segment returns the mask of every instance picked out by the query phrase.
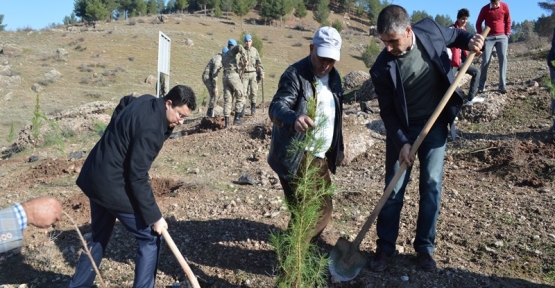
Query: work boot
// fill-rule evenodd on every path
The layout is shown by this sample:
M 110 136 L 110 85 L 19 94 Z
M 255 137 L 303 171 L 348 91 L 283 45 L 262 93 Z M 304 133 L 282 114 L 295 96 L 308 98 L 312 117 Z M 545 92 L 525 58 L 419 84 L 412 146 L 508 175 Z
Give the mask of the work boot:
M 255 103 L 251 103 L 251 116 L 254 116 L 256 112 L 256 105 Z
M 241 121 L 241 116 L 236 114 L 234 120 L 233 125 L 239 125 L 243 124 L 242 119 Z M 244 113 L 244 110 L 243 111 Z
M 206 113 L 206 117 L 212 117 L 212 118 L 214 117 L 214 113 L 213 108 L 208 108 Z
M 225 124 L 224 128 L 228 128 L 229 126 L 229 117 L 227 116 L 224 117 Z
M 371 270 L 376 272 L 380 272 L 384 271 L 387 267 L 389 261 L 390 255 L 389 255 L 383 250 L 377 247 L 374 257 L 371 261 L 370 266 Z
M 436 269 L 436 263 L 434 259 L 433 258 L 432 254 L 426 253 L 417 253 L 417 262 L 421 269 L 426 271 L 430 271 Z

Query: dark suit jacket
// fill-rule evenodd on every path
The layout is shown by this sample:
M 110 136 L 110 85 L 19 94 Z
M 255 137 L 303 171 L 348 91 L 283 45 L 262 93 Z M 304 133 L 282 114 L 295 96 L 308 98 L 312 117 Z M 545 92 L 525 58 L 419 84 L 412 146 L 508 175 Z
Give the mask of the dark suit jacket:
M 408 114 L 404 89 L 402 85 L 401 76 L 395 61 L 396 57 L 384 49 L 378 56 L 370 71 L 373 84 L 379 101 L 380 113 L 387 131 L 387 135 L 399 151 L 405 143 L 410 143 L 408 137 Z M 440 25 L 428 17 L 411 26 L 416 37 L 422 44 L 422 49 L 428 53 L 433 63 L 441 73 L 443 77 L 438 80 L 438 84 L 444 86 L 446 92 L 454 79 L 447 48 L 456 47 L 468 50 L 468 45 L 473 35 L 461 29 L 453 29 Z M 439 119 L 452 124 L 462 105 L 462 96 L 455 92 L 441 114 Z
M 148 172 L 164 143 L 174 129 L 169 129 L 166 115 L 165 102 L 163 98 L 156 98 L 151 95 L 144 95 L 138 98 L 124 97 L 116 109 L 115 114 L 102 137 L 91 151 L 83 166 L 76 183 L 91 200 L 107 208 L 121 212 L 133 214 L 141 218 L 149 225 L 159 220 L 162 216 L 157 204 L 150 185 Z

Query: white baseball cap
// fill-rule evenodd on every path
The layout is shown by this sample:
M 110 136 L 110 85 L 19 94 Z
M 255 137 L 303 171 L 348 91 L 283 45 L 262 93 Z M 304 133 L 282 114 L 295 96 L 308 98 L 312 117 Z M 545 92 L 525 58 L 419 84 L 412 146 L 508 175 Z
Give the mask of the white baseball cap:
M 316 49 L 317 55 L 324 58 L 330 58 L 336 61 L 340 61 L 340 53 L 341 49 L 342 41 L 341 37 L 339 33 L 334 27 L 325 26 L 318 29 L 315 34 L 313 40 L 313 44 Z

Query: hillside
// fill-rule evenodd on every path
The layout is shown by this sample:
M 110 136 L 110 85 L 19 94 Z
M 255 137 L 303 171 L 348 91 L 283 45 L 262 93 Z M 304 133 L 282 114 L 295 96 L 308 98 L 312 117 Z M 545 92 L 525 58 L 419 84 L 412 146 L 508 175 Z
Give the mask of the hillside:
M 206 93 L 200 76 L 210 57 L 219 51 L 230 37 L 239 38 L 242 29 L 260 36 L 264 42 L 265 102 L 269 102 L 275 91 L 279 77 L 288 65 L 307 55 L 313 32 L 291 29 L 298 21 L 288 19 L 283 27 L 258 25 L 254 13 L 247 16 L 241 26 L 238 18 L 220 19 L 188 15 L 168 15 L 168 22 L 156 25 L 154 16 L 82 27 L 44 31 L 0 32 L 0 47 L 21 50 L 12 55 L 0 54 L 0 114 L 0 145 L 4 154 L 0 164 L 0 208 L 41 195 L 49 195 L 60 199 L 66 211 L 85 235 L 90 232 L 89 201 L 74 184 L 85 156 L 99 138 L 97 132 L 108 119 L 119 98 L 130 93 L 154 93 L 155 83 L 144 83 L 149 75 L 157 75 L 158 30 L 172 38 L 171 85 L 184 84 L 192 86 L 202 103 Z M 549 287 L 555 285 L 555 198 L 555 141 L 549 130 L 550 96 L 541 79 L 548 74 L 543 52 L 531 51 L 524 45 L 510 44 L 509 49 L 508 94 L 500 94 L 491 89 L 484 94 L 485 103 L 464 108 L 459 118 L 457 140 L 449 142 L 446 157 L 442 206 L 437 229 L 437 271 L 423 272 L 416 268 L 412 246 L 418 210 L 418 178 L 414 172 L 407 191 L 396 255 L 386 272 L 374 273 L 366 267 L 352 282 L 340 283 L 328 278 L 328 287 Z M 214 122 L 204 118 L 204 106 L 195 112 L 178 131 L 184 136 L 168 140 L 150 171 L 151 181 L 159 205 L 169 225 L 169 232 L 204 287 L 272 287 L 276 277 L 276 256 L 269 243 L 269 232 L 285 228 L 289 217 L 277 177 L 265 162 L 270 140 L 271 124 L 262 105 L 255 116 L 247 115 L 245 125 L 222 129 Z M 347 135 L 351 162 L 332 177 L 336 187 L 333 220 L 323 233 L 319 246 L 329 252 L 341 236 L 352 241 L 382 194 L 384 178 L 385 137 L 376 100 L 365 102 L 370 109 L 362 112 L 358 103 L 345 103 L 344 130 Z M 81 245 L 70 221 L 67 217 L 50 229 L 42 230 L 31 227 L 26 230 L 24 245 L 20 251 L 0 255 L 0 287 L 65 287 L 74 271 Z M 121 225 L 117 224 L 100 269 L 109 287 L 132 287 L 134 266 L 134 241 Z M 48 145 L 28 146 L 22 152 L 10 153 L 9 128 L 23 129 L 21 137 L 31 140 L 29 126 L 33 121 L 37 94 L 41 111 L 61 127 L 63 133 L 49 137 Z M 350 20 L 355 29 L 344 31 L 342 57 L 337 67 L 343 76 L 357 70 L 368 71 L 360 59 L 360 49 L 370 41 L 363 24 Z M 157 287 L 179 287 L 185 276 L 170 250 L 164 247 L 157 277 Z M 359 248 L 370 258 L 375 250 L 376 229 L 371 229 Z M 488 83 L 495 87 L 498 75 L 495 59 L 490 68 Z M 239 185 L 237 181 L 244 172 L 255 178 L 255 185 Z M 307 31 L 317 27 L 309 15 L 301 21 Z M 54 126 L 45 121 L 41 134 Z

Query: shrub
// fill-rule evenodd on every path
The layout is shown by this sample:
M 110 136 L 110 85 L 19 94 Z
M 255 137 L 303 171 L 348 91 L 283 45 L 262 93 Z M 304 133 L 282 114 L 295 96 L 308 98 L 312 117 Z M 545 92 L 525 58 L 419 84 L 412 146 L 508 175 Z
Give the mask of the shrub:
M 380 52 L 380 49 L 377 44 L 376 41 L 370 41 L 370 43 L 366 46 L 364 51 L 362 53 L 362 60 L 367 68 L 370 68 L 373 64 L 375 62 L 376 58 Z
M 336 19 L 336 20 L 333 21 L 332 26 L 334 28 L 339 32 L 340 32 L 344 29 L 343 28 L 342 22 Z

